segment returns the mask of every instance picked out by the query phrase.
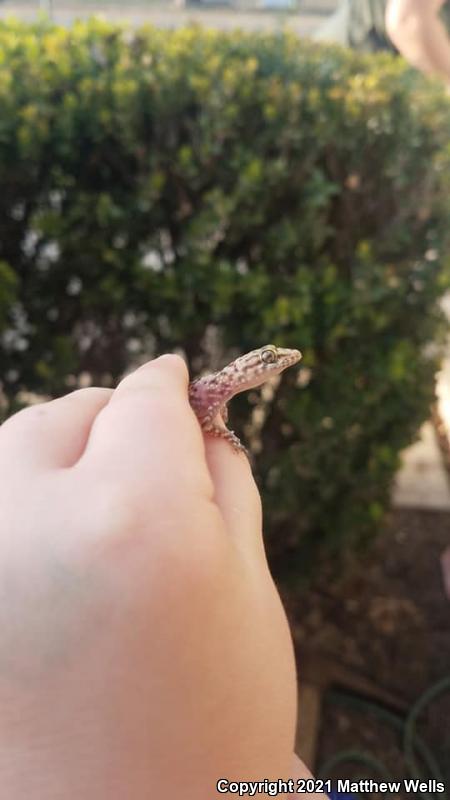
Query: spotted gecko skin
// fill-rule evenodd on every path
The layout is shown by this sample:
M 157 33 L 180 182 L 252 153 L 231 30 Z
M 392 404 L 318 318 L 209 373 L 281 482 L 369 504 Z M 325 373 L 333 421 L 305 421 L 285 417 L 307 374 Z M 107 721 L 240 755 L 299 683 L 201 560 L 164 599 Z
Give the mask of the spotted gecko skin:
M 299 361 L 302 356 L 299 350 L 279 348 L 273 345 L 266 345 L 238 358 L 219 371 L 199 378 L 189 384 L 189 400 L 204 432 L 228 440 L 236 452 L 247 451 L 235 433 L 225 427 L 228 417 L 227 404 L 234 395 L 260 385 L 274 375 L 280 374 L 283 370 Z

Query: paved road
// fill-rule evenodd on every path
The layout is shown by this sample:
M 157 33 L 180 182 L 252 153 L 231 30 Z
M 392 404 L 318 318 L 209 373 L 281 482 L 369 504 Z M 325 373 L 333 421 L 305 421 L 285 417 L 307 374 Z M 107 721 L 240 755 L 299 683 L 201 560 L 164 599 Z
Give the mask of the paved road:
M 288 15 L 265 12 L 251 12 L 229 11 L 225 9 L 181 9 L 158 7 L 147 9 L 137 5 L 129 5 L 125 8 L 115 5 L 102 5 L 100 13 L 112 21 L 128 22 L 135 26 L 149 22 L 159 27 L 176 28 L 194 20 L 206 26 L 227 30 L 239 27 L 245 30 L 262 30 L 266 31 L 277 29 L 285 24 L 292 30 L 302 36 L 308 36 L 324 19 L 323 13 L 300 12 L 294 15 Z M 72 3 L 55 0 L 53 18 L 59 25 L 70 26 L 75 19 L 89 16 L 93 13 L 98 13 L 91 7 L 82 6 Z M 13 2 L 5 2 L 0 5 L 0 19 L 12 15 L 26 21 L 34 20 L 38 12 L 39 4 L 17 4 Z M 307 5 L 311 7 L 312 2 Z

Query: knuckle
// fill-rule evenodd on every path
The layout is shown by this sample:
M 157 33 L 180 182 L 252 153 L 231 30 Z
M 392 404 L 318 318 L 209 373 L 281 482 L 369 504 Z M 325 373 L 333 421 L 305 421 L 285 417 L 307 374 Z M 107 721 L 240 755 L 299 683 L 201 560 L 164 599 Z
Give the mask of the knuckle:
M 33 425 L 37 423 L 41 424 L 48 414 L 48 401 L 27 406 L 14 414 L 2 423 L 0 430 L 3 431 L 10 430 L 11 428 L 23 425 Z

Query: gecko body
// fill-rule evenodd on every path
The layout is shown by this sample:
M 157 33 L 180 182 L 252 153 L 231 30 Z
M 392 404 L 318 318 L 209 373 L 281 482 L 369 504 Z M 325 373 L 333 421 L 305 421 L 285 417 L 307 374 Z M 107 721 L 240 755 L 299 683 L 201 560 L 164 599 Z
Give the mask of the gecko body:
M 273 345 L 267 345 L 250 352 L 238 358 L 219 371 L 200 377 L 189 384 L 189 400 L 203 430 L 212 435 L 225 439 L 230 442 L 236 451 L 245 450 L 236 434 L 224 426 L 228 419 L 227 404 L 234 395 L 260 385 L 274 375 L 280 374 L 283 370 L 299 361 L 302 357 L 300 351 L 292 349 L 278 348 Z

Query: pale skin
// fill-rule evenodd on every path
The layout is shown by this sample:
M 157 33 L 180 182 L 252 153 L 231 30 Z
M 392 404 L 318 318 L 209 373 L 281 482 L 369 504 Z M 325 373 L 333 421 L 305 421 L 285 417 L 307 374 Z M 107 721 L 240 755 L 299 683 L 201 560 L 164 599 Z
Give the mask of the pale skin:
M 389 0 L 386 9 L 386 26 L 388 34 L 400 53 L 415 67 L 428 74 L 433 74 L 442 78 L 450 91 L 450 39 L 445 26 L 438 14 L 446 0 Z
M 211 800 L 217 778 L 256 780 L 311 776 L 292 751 L 296 718 L 296 678 L 292 642 L 282 605 L 268 570 L 263 543 L 260 499 L 246 456 L 235 453 L 226 441 L 203 434 L 188 400 L 188 374 L 183 360 L 170 354 L 150 362 L 124 378 L 115 390 L 91 387 L 19 412 L 0 426 L 0 785 L 7 800 L 125 800 Z

